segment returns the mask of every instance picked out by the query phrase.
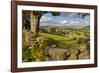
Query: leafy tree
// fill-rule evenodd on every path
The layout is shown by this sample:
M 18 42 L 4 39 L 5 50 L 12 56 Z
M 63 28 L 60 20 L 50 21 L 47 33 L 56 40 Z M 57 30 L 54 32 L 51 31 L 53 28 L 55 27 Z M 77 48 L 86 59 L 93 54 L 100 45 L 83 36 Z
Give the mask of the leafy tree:
M 77 13 L 78 15 L 84 19 L 85 17 L 86 16 L 90 14 L 88 13 Z
M 36 37 L 37 36 L 39 28 L 40 20 L 42 16 L 46 13 L 50 13 L 54 16 L 59 16 L 60 14 L 60 12 L 56 12 L 46 11 L 25 11 L 24 9 L 23 14 L 23 27 L 25 27 L 25 22 L 24 22 L 26 17 L 29 16 L 30 16 L 30 31 L 32 31 L 35 35 L 36 33 Z

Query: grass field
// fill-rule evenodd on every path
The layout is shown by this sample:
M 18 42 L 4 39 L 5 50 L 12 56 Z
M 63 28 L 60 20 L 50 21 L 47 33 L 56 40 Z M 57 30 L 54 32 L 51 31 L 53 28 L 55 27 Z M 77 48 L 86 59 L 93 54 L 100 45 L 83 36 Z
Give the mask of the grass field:
M 66 43 L 64 44 L 70 45 L 76 42 L 77 42 L 77 40 L 73 40 L 73 38 L 62 37 L 62 36 L 52 34 L 42 33 L 38 33 L 42 36 L 45 36 L 56 41 Z

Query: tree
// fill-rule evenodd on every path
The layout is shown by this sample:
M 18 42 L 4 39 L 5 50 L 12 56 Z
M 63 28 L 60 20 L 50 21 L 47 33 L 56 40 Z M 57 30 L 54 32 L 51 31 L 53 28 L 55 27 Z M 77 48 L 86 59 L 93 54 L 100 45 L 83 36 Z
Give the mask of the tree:
M 40 20 L 42 16 L 46 13 L 50 13 L 54 16 L 56 16 L 60 15 L 60 12 L 56 12 L 46 11 L 28 11 L 24 10 L 23 13 L 23 22 L 22 20 L 23 24 L 23 29 L 25 26 L 26 21 L 25 23 L 26 20 L 25 19 L 28 15 L 30 18 L 30 31 L 32 32 L 37 36 L 39 29 Z
M 37 36 L 39 28 L 40 20 L 42 16 L 46 13 L 50 13 L 54 16 L 57 16 L 61 14 L 59 12 L 55 12 L 45 11 L 31 11 L 30 14 L 30 20 L 31 24 L 30 22 L 31 27 L 31 31 L 35 34 L 37 35 L 35 36 Z
M 77 13 L 78 15 L 84 19 L 85 17 L 86 16 L 90 14 L 88 13 Z

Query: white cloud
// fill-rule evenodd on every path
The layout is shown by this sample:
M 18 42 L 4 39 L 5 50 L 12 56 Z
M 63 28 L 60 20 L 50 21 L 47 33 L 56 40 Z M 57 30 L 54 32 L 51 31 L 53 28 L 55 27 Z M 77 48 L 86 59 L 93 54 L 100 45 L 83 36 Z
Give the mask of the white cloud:
M 85 24 L 89 24 L 88 20 L 87 22 L 86 20 Z
M 41 16 L 43 17 L 39 20 L 42 22 L 51 20 L 51 18 L 46 16 Z
M 68 23 L 72 24 L 76 24 L 80 22 L 76 21 L 71 21 Z
M 64 24 L 69 22 L 66 20 L 62 21 L 61 20 L 60 24 Z
M 77 13 L 70 13 L 69 15 L 70 17 L 74 17 L 77 16 Z
M 69 12 L 63 12 L 65 13 L 61 13 L 61 16 L 67 17 L 65 16 L 69 17 L 73 17 L 78 16 L 77 13 Z

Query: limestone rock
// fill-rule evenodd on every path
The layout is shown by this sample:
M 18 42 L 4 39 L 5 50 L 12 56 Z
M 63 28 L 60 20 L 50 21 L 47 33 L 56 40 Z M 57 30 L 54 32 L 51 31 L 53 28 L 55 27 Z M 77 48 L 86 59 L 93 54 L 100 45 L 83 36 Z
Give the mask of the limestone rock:
M 78 53 L 78 49 L 74 48 L 70 50 L 72 55 L 77 55 Z
M 72 54 L 66 59 L 69 60 L 77 60 L 77 56 L 73 54 Z
M 78 48 L 80 52 L 82 52 L 86 50 L 87 50 L 87 46 L 85 45 L 80 45 L 80 47 Z
M 69 60 L 77 60 L 78 49 L 74 48 L 70 49 L 70 56 L 66 59 Z
M 45 55 L 49 55 L 49 49 L 52 47 L 48 46 L 45 46 Z
M 52 60 L 64 60 L 66 56 L 65 57 L 67 50 L 66 49 L 58 48 L 53 48 L 49 49 L 49 52 L 48 52 Z
M 78 59 L 89 59 L 89 51 L 87 50 L 83 52 L 78 55 Z

